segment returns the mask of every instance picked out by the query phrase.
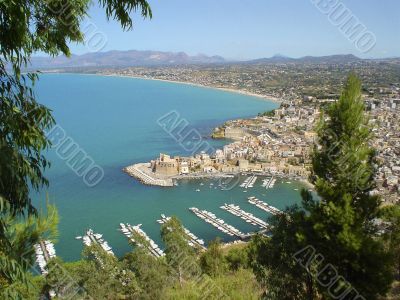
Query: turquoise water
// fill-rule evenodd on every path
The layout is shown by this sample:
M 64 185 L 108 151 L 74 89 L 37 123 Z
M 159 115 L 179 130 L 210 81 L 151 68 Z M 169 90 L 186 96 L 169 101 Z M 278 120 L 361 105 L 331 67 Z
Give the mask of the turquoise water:
M 37 205 L 43 205 L 46 195 L 57 205 L 61 218 L 59 226 L 60 235 L 56 248 L 57 254 L 67 261 L 79 259 L 82 248 L 82 242 L 74 238 L 84 233 L 85 229 L 91 228 L 102 234 L 119 257 L 131 249 L 125 237 L 117 230 L 121 221 L 133 224 L 143 223 L 143 229 L 160 245 L 159 225 L 156 221 L 161 213 L 178 216 L 187 228 L 200 237 L 208 241 L 218 236 L 227 241 L 232 239 L 195 216 L 187 209 L 193 206 L 211 211 L 233 225 L 245 232 L 253 231 L 257 228 L 219 208 L 223 203 L 236 203 L 246 210 L 264 219 L 269 215 L 247 203 L 246 198 L 252 195 L 256 196 L 279 208 L 300 201 L 299 192 L 293 189 L 302 187 L 300 183 L 289 184 L 284 181 L 277 181 L 275 188 L 267 190 L 261 187 L 261 179 L 258 179 L 254 188 L 245 193 L 238 187 L 228 191 L 210 188 L 209 181 L 203 180 L 204 185 L 200 186 L 200 180 L 181 182 L 178 187 L 166 188 L 144 186 L 121 171 L 123 167 L 138 162 L 148 161 L 163 152 L 175 155 L 188 153 L 157 124 L 157 119 L 174 109 L 189 122 L 191 128 L 197 129 L 209 143 L 215 147 L 221 146 L 228 141 L 214 141 L 208 138 L 214 127 L 229 119 L 252 116 L 260 112 L 276 108 L 278 104 L 253 97 L 222 91 L 179 84 L 127 78 L 63 74 L 43 74 L 36 88 L 39 101 L 52 109 L 57 122 L 66 132 L 104 171 L 104 178 L 97 186 L 89 187 L 67 166 L 66 162 L 58 157 L 53 149 L 46 155 L 52 162 L 52 167 L 47 173 L 50 183 L 49 189 L 44 189 L 39 195 L 35 195 Z M 201 191 L 195 192 L 198 187 Z

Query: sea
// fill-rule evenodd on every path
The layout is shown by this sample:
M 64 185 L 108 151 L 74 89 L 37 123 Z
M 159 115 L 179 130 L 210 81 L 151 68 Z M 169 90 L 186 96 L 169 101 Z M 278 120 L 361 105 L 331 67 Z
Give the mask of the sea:
M 263 177 L 259 177 L 252 188 L 244 189 L 239 186 L 248 176 L 242 174 L 236 179 L 239 184 L 231 184 L 228 189 L 221 189 L 217 179 L 180 180 L 177 186 L 167 188 L 143 185 L 123 172 L 123 168 L 134 163 L 151 161 L 162 153 L 173 155 L 190 155 L 194 150 L 181 140 L 185 132 L 195 132 L 194 136 L 211 149 L 222 148 L 230 140 L 214 140 L 210 138 L 213 129 L 230 119 L 247 118 L 279 107 L 278 103 L 255 97 L 232 92 L 177 83 L 121 77 L 75 74 L 41 74 L 35 88 L 38 101 L 51 109 L 56 120 L 57 134 L 49 130 L 49 134 L 55 145 L 45 153 L 52 166 L 45 173 L 50 183 L 49 187 L 42 188 L 39 193 L 32 192 L 34 203 L 38 208 L 44 208 L 47 200 L 57 206 L 60 215 L 59 236 L 55 245 L 56 254 L 66 261 L 79 260 L 83 249 L 82 241 L 75 238 L 83 235 L 88 228 L 102 234 L 117 256 L 121 257 L 133 249 L 119 229 L 119 223 L 141 224 L 144 231 L 163 248 L 160 236 L 160 226 L 156 221 L 161 214 L 177 216 L 186 228 L 207 242 L 219 237 L 222 241 L 229 242 L 232 238 L 195 216 L 188 208 L 193 207 L 207 210 L 244 232 L 255 232 L 258 228 L 221 209 L 220 205 L 232 203 L 266 221 L 271 215 L 246 202 L 249 196 L 254 196 L 280 209 L 302 201 L 298 190 L 305 186 L 300 182 L 279 178 L 271 190 L 261 186 Z M 69 161 L 70 155 L 79 152 L 91 162 L 91 174 L 83 175 L 85 165 L 79 169 Z M 172 132 L 159 120 L 166 120 L 172 116 L 186 129 L 179 135 Z

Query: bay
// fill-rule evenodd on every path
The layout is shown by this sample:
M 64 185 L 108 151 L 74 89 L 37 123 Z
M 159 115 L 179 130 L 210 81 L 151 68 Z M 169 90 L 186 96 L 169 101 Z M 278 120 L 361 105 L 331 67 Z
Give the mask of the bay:
M 288 183 L 284 180 L 278 180 L 274 188 L 267 190 L 261 187 L 261 179 L 246 193 L 238 186 L 226 192 L 216 187 L 217 182 L 210 187 L 211 180 L 181 181 L 177 187 L 165 188 L 145 186 L 122 172 L 122 168 L 134 163 L 148 161 L 158 156 L 160 152 L 175 155 L 187 155 L 188 151 L 157 124 L 159 118 L 173 111 L 188 122 L 188 127 L 198 130 L 205 141 L 217 149 L 230 141 L 221 140 L 216 141 L 209 138 L 213 128 L 230 119 L 251 117 L 258 113 L 277 108 L 279 104 L 258 98 L 230 92 L 175 83 L 119 77 L 82 75 L 76 74 L 42 74 L 35 89 L 39 101 L 52 109 L 57 123 L 74 142 L 104 170 L 104 177 L 99 184 L 89 188 L 84 182 L 52 148 L 46 155 L 53 165 L 46 173 L 51 185 L 34 195 L 36 205 L 43 208 L 46 197 L 57 206 L 61 217 L 59 227 L 60 236 L 55 246 L 57 254 L 67 261 L 78 260 L 82 249 L 82 242 L 74 237 L 82 235 L 89 227 L 102 234 L 117 255 L 121 256 L 132 249 L 125 237 L 118 231 L 119 223 L 141 224 L 149 236 L 162 246 L 159 234 L 160 226 L 156 221 L 161 214 L 178 216 L 186 227 L 208 242 L 218 236 L 227 241 L 233 240 L 198 218 L 187 209 L 192 206 L 211 211 L 232 225 L 245 232 L 253 231 L 257 228 L 219 208 L 223 203 L 234 203 L 266 220 L 268 214 L 247 203 L 247 197 L 256 196 L 281 209 L 300 201 L 299 189 L 303 185 L 299 182 Z

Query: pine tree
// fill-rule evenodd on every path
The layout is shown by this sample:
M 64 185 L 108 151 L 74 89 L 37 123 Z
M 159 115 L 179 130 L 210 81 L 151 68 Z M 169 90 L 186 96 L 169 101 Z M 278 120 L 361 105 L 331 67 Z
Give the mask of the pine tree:
M 366 299 L 374 299 L 386 293 L 392 280 L 391 267 L 391 255 L 386 251 L 377 235 L 372 220 L 378 216 L 380 201 L 379 197 L 370 193 L 374 186 L 374 167 L 373 163 L 374 151 L 369 145 L 371 130 L 368 124 L 368 118 L 364 112 L 364 105 L 361 95 L 361 83 L 356 75 L 350 74 L 339 100 L 330 106 L 322 116 L 317 129 L 318 143 L 313 150 L 313 172 L 312 177 L 319 200 L 314 199 L 311 193 L 305 190 L 302 191 L 302 207 L 292 207 L 286 216 L 280 216 L 273 220 L 274 229 L 272 233 L 272 238 L 256 249 L 256 268 L 268 283 L 274 282 L 273 291 L 275 295 L 282 295 L 290 284 L 295 287 L 296 299 L 313 299 L 322 297 L 333 300 L 336 287 L 336 294 L 349 292 L 348 297 L 359 294 Z M 330 263 L 331 271 L 337 273 L 337 277 L 332 277 L 331 285 L 323 281 L 324 269 Z M 262 249 L 268 249 L 268 253 L 261 253 Z M 293 265 L 293 259 L 299 263 Z M 299 282 L 303 288 L 298 287 Z
M 191 276 L 199 271 L 199 267 L 197 263 L 194 249 L 188 244 L 188 236 L 185 232 L 180 220 L 173 216 L 167 222 L 162 225 L 161 234 L 162 239 L 166 247 L 165 252 L 166 256 L 166 260 L 173 273 L 173 277 L 178 279 L 181 286 L 185 280 L 190 279 Z

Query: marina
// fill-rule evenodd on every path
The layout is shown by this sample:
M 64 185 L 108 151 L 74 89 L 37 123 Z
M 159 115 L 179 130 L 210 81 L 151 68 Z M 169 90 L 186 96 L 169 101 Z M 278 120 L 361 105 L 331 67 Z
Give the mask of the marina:
M 94 244 L 98 244 L 101 248 L 109 254 L 114 255 L 112 249 L 108 244 L 102 237 L 102 234 L 98 233 L 94 233 L 93 229 L 88 229 L 83 237 L 78 236 L 76 239 L 82 239 L 84 245 L 86 246 L 90 246 Z
M 266 188 L 266 189 L 270 188 L 270 189 L 274 187 L 276 180 L 276 178 L 274 177 L 268 177 L 264 179 L 262 184 L 261 186 Z
M 248 197 L 248 202 L 269 213 L 275 215 L 281 214 L 284 213 L 280 210 L 272 206 L 267 203 L 260 200 L 253 196 L 252 197 Z
M 154 241 L 140 228 L 142 224 L 139 224 L 135 226 L 133 226 L 127 223 L 127 224 L 120 223 L 120 229 L 125 236 L 131 241 L 140 247 L 146 247 L 151 254 L 156 257 L 161 257 L 165 255 L 164 253 Z
M 257 179 L 257 176 L 256 175 L 252 175 L 252 176 L 247 177 L 244 181 L 240 186 L 240 187 L 245 188 L 245 189 L 254 187 L 254 185 Z
M 199 238 L 187 229 L 188 228 L 183 227 L 183 229 L 188 238 L 188 244 L 193 247 L 203 249 L 201 250 L 206 250 L 206 247 L 203 245 L 205 244 L 204 240 L 203 240 Z M 170 217 L 167 217 L 163 214 L 161 214 L 161 219 L 160 219 L 156 221 L 160 224 L 163 224 L 170 220 Z
M 225 204 L 220 208 L 229 212 L 234 215 L 239 217 L 248 223 L 252 224 L 252 225 L 260 227 L 262 229 L 270 229 L 270 225 L 264 221 L 256 217 L 252 214 L 244 211 L 238 206 L 233 204 Z
M 231 225 L 227 224 L 223 219 L 218 218 L 212 213 L 205 210 L 201 210 L 195 207 L 192 207 L 188 209 L 191 211 L 197 216 L 213 226 L 224 233 L 225 233 L 231 236 L 236 236 L 240 238 L 240 239 L 244 239 L 250 236 L 252 234 L 245 234 Z
M 40 269 L 40 272 L 44 275 L 48 273 L 48 272 L 46 268 L 48 261 L 56 256 L 54 245 L 51 241 L 47 240 L 43 240 L 45 241 L 40 241 L 39 244 L 34 245 L 34 247 L 36 255 L 36 261 Z

